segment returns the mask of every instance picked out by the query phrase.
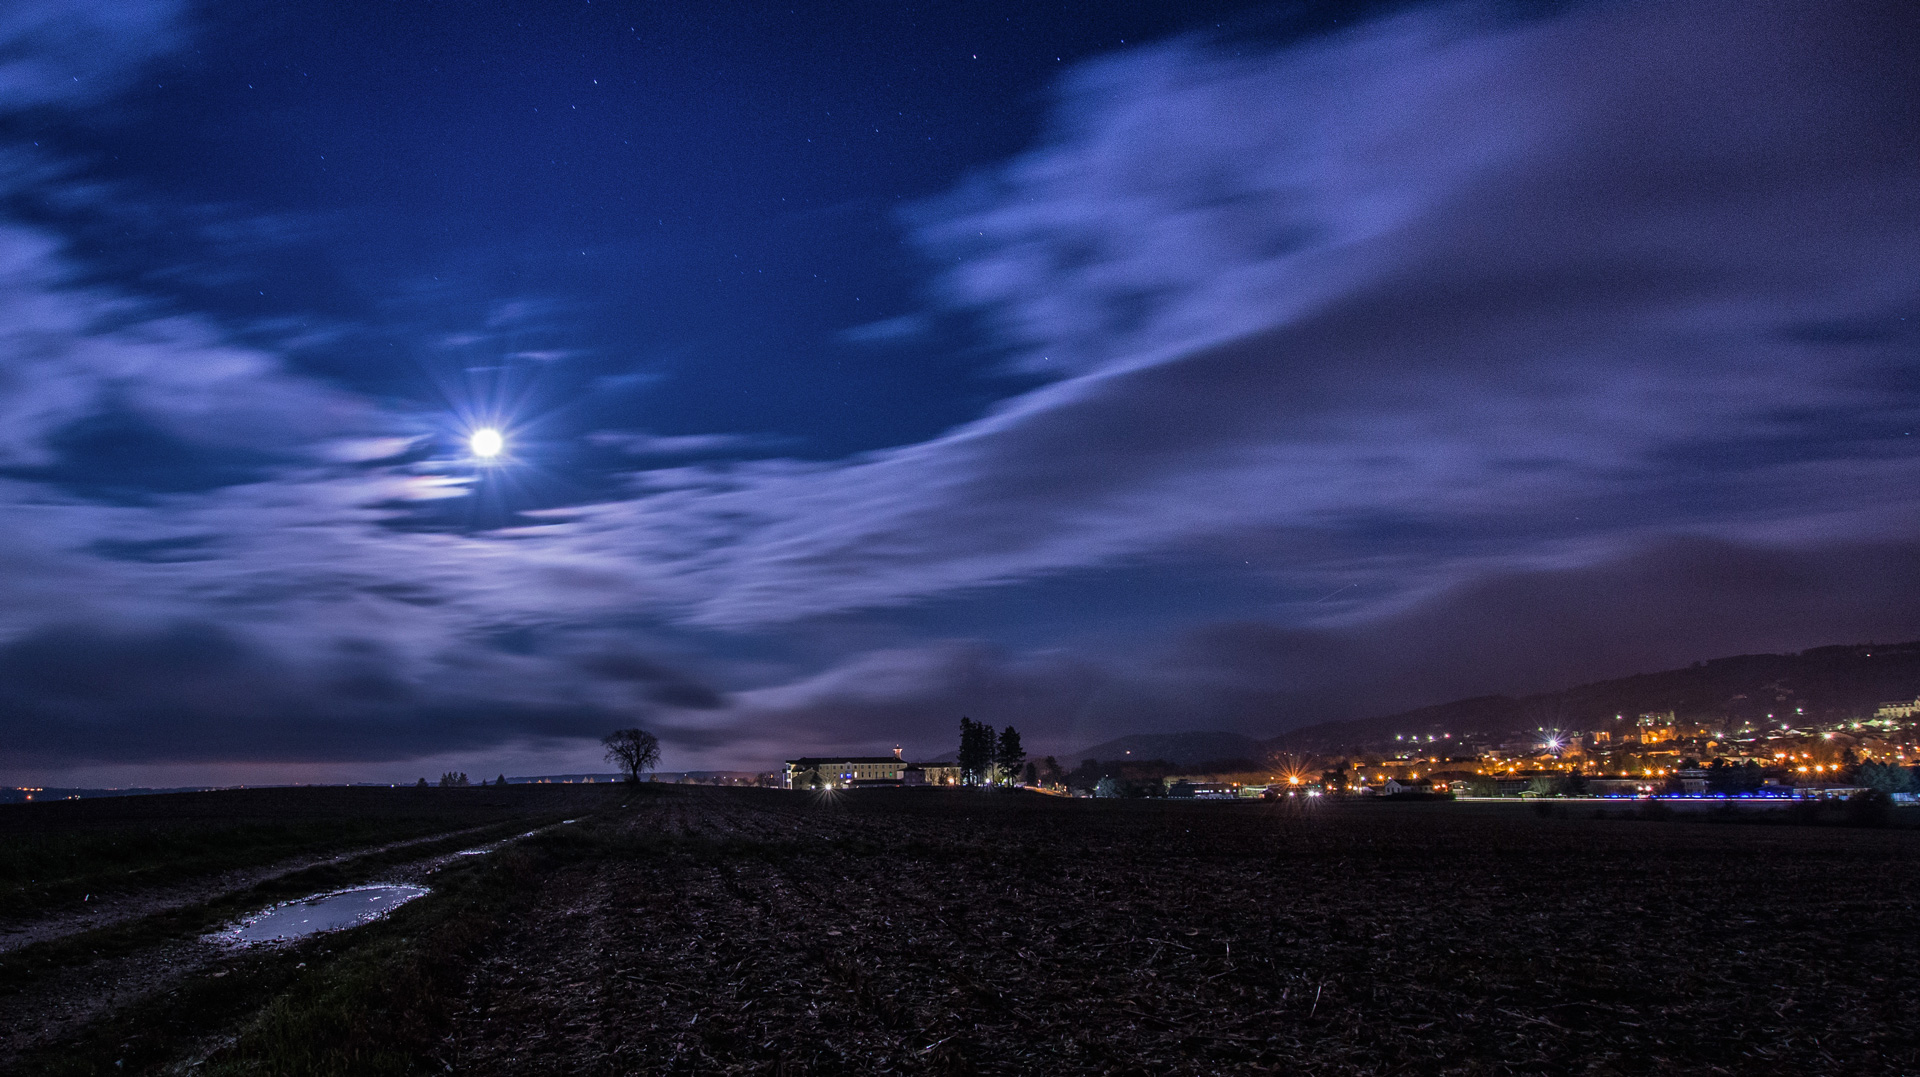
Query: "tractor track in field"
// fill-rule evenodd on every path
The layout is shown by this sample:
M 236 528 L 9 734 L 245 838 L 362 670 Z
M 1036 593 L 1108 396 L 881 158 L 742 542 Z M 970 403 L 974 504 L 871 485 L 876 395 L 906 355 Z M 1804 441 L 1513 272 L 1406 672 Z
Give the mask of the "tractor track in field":
M 0 922 L 0 954 L 216 900 L 314 868 L 343 864 L 363 858 L 465 835 L 479 834 L 494 827 L 478 826 L 397 841 L 363 846 L 341 852 L 285 858 L 268 865 L 224 871 L 202 878 L 131 891 L 91 895 L 82 909 L 59 911 L 32 919 Z

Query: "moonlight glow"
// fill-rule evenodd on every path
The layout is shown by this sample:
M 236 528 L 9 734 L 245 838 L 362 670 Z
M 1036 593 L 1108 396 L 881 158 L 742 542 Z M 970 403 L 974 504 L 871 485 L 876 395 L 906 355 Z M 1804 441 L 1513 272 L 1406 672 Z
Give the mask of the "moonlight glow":
M 475 431 L 470 438 L 470 446 L 473 453 L 480 458 L 491 458 L 500 454 L 504 446 L 503 436 L 496 430 L 488 428 Z

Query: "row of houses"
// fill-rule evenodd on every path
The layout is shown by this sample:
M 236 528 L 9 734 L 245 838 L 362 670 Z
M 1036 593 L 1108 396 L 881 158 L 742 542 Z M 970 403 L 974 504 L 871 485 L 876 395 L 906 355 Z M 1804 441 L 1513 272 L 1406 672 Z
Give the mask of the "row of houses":
M 950 786 L 961 784 L 962 772 L 958 762 L 944 761 L 919 763 L 904 761 L 900 747 L 890 756 L 846 757 L 805 757 L 786 761 L 782 784 L 788 789 L 828 789 L 874 787 Z

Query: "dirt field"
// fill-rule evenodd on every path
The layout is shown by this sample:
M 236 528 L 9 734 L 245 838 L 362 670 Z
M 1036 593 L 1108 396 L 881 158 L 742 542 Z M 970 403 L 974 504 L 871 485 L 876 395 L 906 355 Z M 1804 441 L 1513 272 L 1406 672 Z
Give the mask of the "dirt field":
M 1920 1072 L 1920 919 L 1911 894 L 1920 830 L 1539 815 L 1509 805 L 1072 801 L 1029 795 L 916 790 L 815 794 L 667 787 L 644 790 L 568 828 L 433 876 L 440 891 L 371 928 L 198 971 L 177 986 L 178 1000 L 80 1036 L 74 1049 L 22 1057 L 20 1072 L 87 1072 L 87 1057 L 122 1072 L 266 1073 L 1323 1073 L 1846 1074 Z
M 1910 886 L 1920 834 L 1831 828 L 1546 818 L 1498 806 L 1057 801 L 1026 795 L 865 791 L 832 799 L 790 794 L 689 793 L 651 805 L 626 825 L 683 840 L 564 869 L 546 882 L 538 915 L 514 924 L 476 961 L 447 1057 L 456 1071 L 489 1074 L 661 1072 L 1310 1073 L 1920 1073 L 1920 927 Z

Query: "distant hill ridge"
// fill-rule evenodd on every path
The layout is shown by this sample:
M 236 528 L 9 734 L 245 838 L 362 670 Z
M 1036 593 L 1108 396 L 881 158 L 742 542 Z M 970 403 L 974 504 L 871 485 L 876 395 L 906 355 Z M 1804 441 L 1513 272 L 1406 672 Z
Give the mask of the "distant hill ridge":
M 1071 753 L 1070 757 L 1058 760 L 1065 766 L 1071 767 L 1085 759 L 1113 761 L 1130 759 L 1140 761 L 1158 760 L 1179 765 L 1187 765 L 1235 759 L 1263 759 L 1268 753 L 1262 742 L 1245 735 L 1228 732 L 1194 732 L 1190 733 L 1139 734 L 1122 737 Z
M 1571 730 L 1597 728 L 1616 717 L 1672 710 L 1678 717 L 1740 721 L 1797 720 L 1810 724 L 1870 714 L 1880 702 L 1920 696 L 1920 641 L 1903 643 L 1826 646 L 1792 654 L 1751 654 L 1714 659 L 1683 668 L 1595 682 L 1559 691 L 1519 697 L 1496 695 L 1471 698 L 1375 718 L 1318 724 L 1286 732 L 1261 744 L 1266 751 L 1314 751 L 1383 744 L 1397 735 L 1522 734 L 1539 728 Z
M 1678 717 L 1742 721 L 1797 720 L 1810 724 L 1867 715 L 1881 702 L 1920 698 L 1920 641 L 1900 643 L 1825 646 L 1796 653 L 1739 655 L 1700 662 L 1688 667 L 1594 682 L 1558 691 L 1518 697 L 1499 695 L 1474 697 L 1378 717 L 1309 725 L 1262 740 L 1229 731 L 1129 735 L 1083 749 L 1060 761 L 1069 767 L 1082 759 L 1161 761 L 1182 765 L 1238 758 L 1262 759 L 1281 753 L 1377 749 L 1392 744 L 1396 735 L 1519 736 L 1540 728 L 1570 730 L 1598 729 L 1618 715 L 1674 711 Z

